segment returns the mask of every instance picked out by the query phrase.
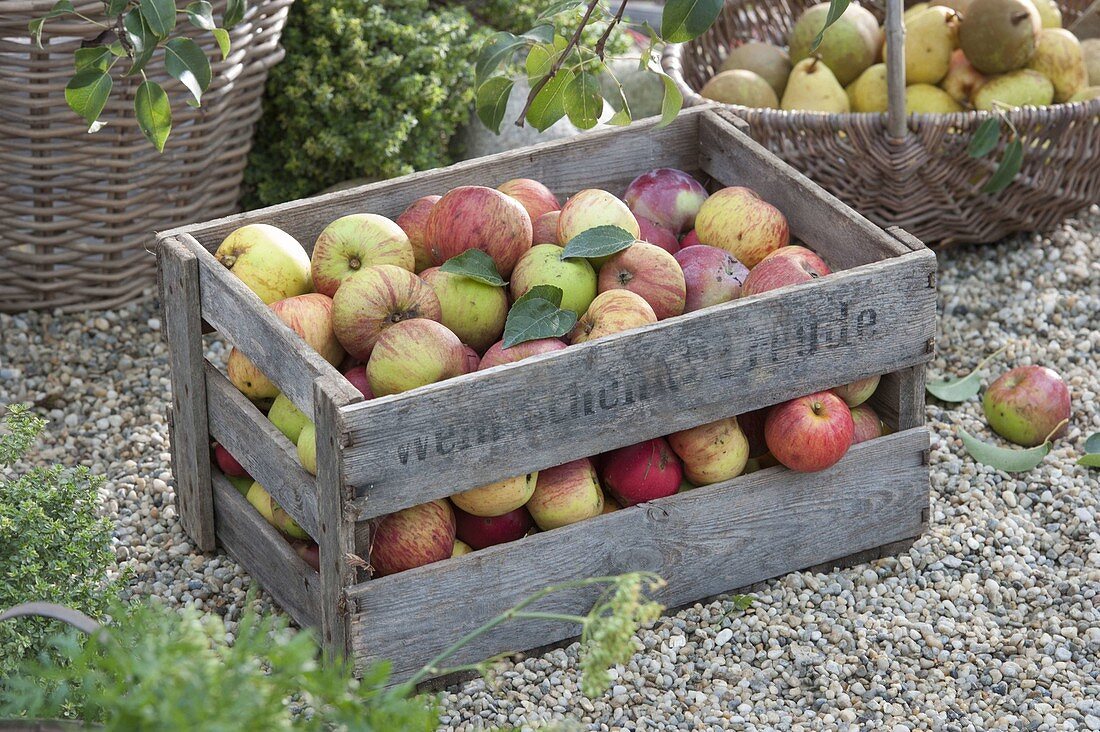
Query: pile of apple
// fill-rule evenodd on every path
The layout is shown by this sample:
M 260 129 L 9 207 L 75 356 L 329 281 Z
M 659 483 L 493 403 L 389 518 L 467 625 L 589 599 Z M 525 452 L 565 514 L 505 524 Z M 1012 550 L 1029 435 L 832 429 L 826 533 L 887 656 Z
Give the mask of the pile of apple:
M 318 235 L 311 258 L 295 238 L 271 225 L 251 224 L 232 232 L 214 255 L 369 400 L 546 353 L 733 300 L 829 275 L 830 268 L 815 252 L 791 242 L 785 215 L 746 187 L 728 187 L 711 194 L 686 172 L 662 167 L 635 178 L 621 199 L 602 189 L 582 189 L 563 204 L 545 185 L 531 179 L 513 179 L 496 188 L 465 186 L 416 200 L 395 221 L 370 213 L 354 213 L 333 221 Z M 852 444 L 881 435 L 885 426 L 866 402 L 878 385 L 877 377 L 492 484 L 376 519 L 368 553 L 375 574 L 386 575 L 588 519 L 598 515 L 779 464 L 798 471 L 821 471 L 840 460 Z M 313 425 L 244 354 L 234 348 L 226 365 L 229 379 L 245 396 L 268 407 L 268 419 L 294 443 L 304 469 L 316 474 L 316 433 Z M 292 540 L 302 556 L 316 567 L 317 549 L 305 533 L 225 449 L 215 445 L 215 462 L 267 521 Z M 544 306 L 569 315 L 559 337 L 510 335 L 510 316 L 533 297 L 549 297 Z

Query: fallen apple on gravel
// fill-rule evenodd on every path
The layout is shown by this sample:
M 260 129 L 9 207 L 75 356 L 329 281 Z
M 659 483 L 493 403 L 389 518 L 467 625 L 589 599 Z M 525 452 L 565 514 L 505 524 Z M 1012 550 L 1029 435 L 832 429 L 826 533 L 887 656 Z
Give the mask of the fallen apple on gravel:
M 499 186 L 497 190 L 517 200 L 525 208 L 532 222 L 547 213 L 561 210 L 561 203 L 552 191 L 539 181 L 526 178 L 518 178 L 507 181 Z
M 677 235 L 693 227 L 700 208 L 708 196 L 705 188 L 693 177 L 687 173 L 673 168 L 658 168 L 636 177 L 627 187 L 623 199 L 636 216 L 644 217 L 665 228 Z
M 457 336 L 437 321 L 419 318 L 398 322 L 385 329 L 378 338 L 367 364 L 367 374 L 372 392 L 377 397 L 399 393 L 464 374 L 467 362 L 464 347 Z
M 478 249 L 491 256 L 499 274 L 505 278 L 509 277 L 517 261 L 532 245 L 533 231 L 531 217 L 517 200 L 495 189 L 479 186 L 461 186 L 446 193 L 431 209 L 425 229 L 425 237 L 431 249 L 433 264 L 438 265 L 470 249 Z
M 1039 446 L 1047 439 L 1059 436 L 1065 432 L 1067 425 L 1061 423 L 1069 419 L 1071 414 L 1071 401 L 1068 388 L 1059 374 L 1051 369 L 1036 365 L 1027 365 L 1014 368 L 998 377 L 987 390 L 983 398 L 983 409 L 990 427 L 1005 439 L 1025 447 Z
M 813 251 L 801 246 L 793 245 L 783 247 L 772 252 L 752 268 L 744 282 L 743 295 L 747 296 L 761 293 L 787 286 L 809 282 L 832 273 L 826 263 Z
M 611 451 L 601 456 L 599 463 L 599 473 L 603 487 L 622 506 L 629 506 L 675 494 L 680 486 L 683 473 L 681 461 L 674 453 L 665 439 L 660 437 Z
M 525 507 L 519 507 L 506 513 L 490 517 L 477 516 L 456 508 L 455 513 L 457 537 L 476 551 L 494 545 L 517 540 L 524 537 L 534 524 L 530 514 Z
M 377 577 L 386 576 L 450 558 L 454 549 L 456 534 L 456 518 L 450 503 L 445 500 L 438 500 L 410 507 L 383 517 L 372 532 L 365 524 L 356 530 L 357 547 L 368 546 L 371 565 Z
M 598 288 L 601 293 L 619 290 L 630 291 L 640 296 L 649 304 L 658 320 L 676 316 L 684 312 L 686 297 L 686 286 L 684 273 L 674 256 L 660 247 L 643 241 L 637 241 L 621 251 L 608 257 L 599 270 Z
M 600 514 L 604 506 L 604 497 L 593 462 L 586 457 L 538 472 L 535 491 L 526 506 L 538 527 L 543 530 L 549 530 L 584 520 Z
M 563 248 L 553 244 L 538 244 L 523 255 L 512 272 L 510 287 L 513 300 L 517 300 L 536 285 L 551 285 L 562 290 L 561 308 L 574 311 L 578 316 L 584 313 L 597 295 L 597 276 L 593 266 L 584 258 L 561 259 Z
M 376 342 L 382 332 L 396 323 L 421 318 L 439 321 L 442 316 L 441 305 L 432 287 L 410 271 L 391 265 L 378 265 L 361 270 L 347 278 L 333 299 L 333 327 L 338 340 L 352 356 L 364 362 L 368 360 Z
M 532 356 L 558 351 L 567 348 L 567 344 L 557 338 L 545 338 L 522 342 L 508 348 L 503 347 L 503 341 L 499 341 L 489 348 L 482 357 L 477 370 L 485 370 L 499 365 L 517 362 Z
M 801 472 L 811 472 L 823 470 L 837 463 L 846 453 L 853 441 L 855 426 L 850 409 L 845 402 L 829 390 L 797 398 L 771 407 L 765 421 L 765 438 L 771 454 L 787 468 Z
M 451 496 L 451 500 L 455 506 L 472 515 L 484 517 L 500 516 L 516 509 L 527 503 L 535 489 L 538 473 L 536 472 L 509 478 Z
M 394 265 L 413 272 L 415 262 L 413 249 L 408 236 L 398 224 L 385 217 L 374 214 L 351 214 L 340 218 L 329 224 L 317 238 L 311 258 L 311 270 L 315 291 L 333 297 L 340 286 L 350 275 L 366 267 L 383 264 Z
M 507 293 L 503 287 L 495 286 L 461 275 L 444 271 L 436 266 L 423 271 L 419 276 L 431 286 L 439 302 L 441 310 L 440 322 L 458 336 L 462 343 L 470 346 L 479 354 L 499 339 L 504 329 L 509 307 Z
M 875 375 L 842 386 L 834 387 L 831 391 L 845 401 L 849 407 L 855 407 L 867 401 L 875 392 L 880 382 L 881 376 Z
M 657 317 L 647 301 L 637 294 L 628 290 L 614 289 L 598 295 L 570 332 L 568 338 L 572 344 L 578 344 L 616 333 L 657 322 Z
M 413 202 L 395 221 L 406 233 L 413 251 L 414 259 L 414 271 L 418 273 L 432 265 L 432 258 L 431 251 L 425 236 L 425 230 L 428 216 L 434 204 L 442 198 L 438 195 L 428 195 L 420 198 Z
M 674 433 L 668 436 L 670 446 L 683 462 L 684 475 L 693 485 L 702 486 L 729 480 L 743 473 L 748 457 L 748 441 L 740 428 L 736 417 L 730 417 Z
M 236 276 L 267 305 L 287 298 L 312 292 L 313 288 L 310 272 L 310 259 L 302 245 L 292 236 L 278 228 L 267 224 L 249 224 L 234 231 L 225 238 L 214 253 L 215 258 Z
M 685 282 L 686 292 L 684 312 L 690 312 L 736 299 L 741 296 L 743 284 L 750 271 L 734 257 L 724 250 L 704 245 L 693 245 L 680 249 L 674 256 L 681 268 Z
M 760 197 L 756 192 L 744 187 L 727 187 L 711 195 L 701 206 L 695 220 L 695 230 L 700 243 L 726 250 L 751 270 L 772 252 L 790 243 L 789 226 L 786 218 L 778 209 Z

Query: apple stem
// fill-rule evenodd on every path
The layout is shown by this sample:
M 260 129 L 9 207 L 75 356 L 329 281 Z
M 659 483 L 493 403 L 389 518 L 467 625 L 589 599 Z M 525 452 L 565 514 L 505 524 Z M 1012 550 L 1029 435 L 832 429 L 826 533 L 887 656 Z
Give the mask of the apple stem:
M 219 260 L 222 265 L 228 269 L 232 269 L 236 261 L 237 257 L 233 255 L 223 255 Z
M 352 257 L 348 262 L 348 266 L 352 269 L 358 270 L 361 266 L 361 260 L 357 257 Z

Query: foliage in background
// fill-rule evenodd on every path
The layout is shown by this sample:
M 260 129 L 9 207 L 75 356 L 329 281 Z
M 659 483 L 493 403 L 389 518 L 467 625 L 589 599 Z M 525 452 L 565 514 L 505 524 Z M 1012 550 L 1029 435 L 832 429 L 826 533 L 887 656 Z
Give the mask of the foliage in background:
M 106 574 L 114 562 L 109 521 L 96 517 L 96 493 L 101 480 L 90 475 L 86 467 L 70 470 L 59 466 L 35 467 L 17 476 L 12 467 L 29 450 L 44 427 L 46 421 L 32 414 L 26 404 L 9 406 L 5 422 L 7 433 L 0 437 L 0 609 L 29 601 L 47 601 L 63 604 L 93 615 L 102 614 L 114 589 Z M 0 679 L 10 675 L 22 660 L 49 650 L 48 638 L 60 628 L 56 621 L 34 618 L 0 623 Z

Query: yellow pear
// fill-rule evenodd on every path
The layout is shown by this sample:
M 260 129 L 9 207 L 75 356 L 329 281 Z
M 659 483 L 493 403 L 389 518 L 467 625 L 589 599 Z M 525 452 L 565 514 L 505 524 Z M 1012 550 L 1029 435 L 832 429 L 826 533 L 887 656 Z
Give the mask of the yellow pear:
M 1030 69 L 1020 69 L 990 79 L 976 91 L 972 101 L 976 110 L 989 111 L 993 109 L 995 103 L 1008 107 L 1031 106 L 1045 106 L 1053 103 L 1054 89 L 1052 82 L 1045 75 Z
M 966 105 L 977 89 L 986 81 L 986 77 L 974 68 L 961 49 L 957 49 L 952 55 L 948 73 L 940 83 L 940 87 L 955 99 L 959 104 Z
M 910 20 L 914 17 L 930 7 L 930 2 L 919 2 L 906 9 L 903 15 L 903 23 L 907 25 Z
M 1066 101 L 1071 103 L 1088 101 L 1096 99 L 1100 99 L 1100 85 L 1087 87 L 1079 91 Z
M 1095 86 L 1100 85 L 1100 38 L 1094 39 L 1087 39 L 1080 42 L 1088 73 L 1090 86 Z
M 782 97 L 792 66 L 791 60 L 786 50 L 774 45 L 758 41 L 749 41 L 731 50 L 719 68 L 719 71 L 742 69 L 754 72 L 764 78 L 774 90 L 777 98 Z
M 923 83 L 930 84 L 939 83 L 946 75 L 950 66 L 951 55 L 957 46 L 959 15 L 951 9 L 937 5 L 913 16 L 906 25 L 905 44 L 906 83 L 911 84 Z
M 861 74 L 847 89 L 851 111 L 863 113 L 875 113 L 886 112 L 888 107 L 887 73 L 885 63 L 879 63 L 870 67 Z
M 787 110 L 798 110 L 828 113 L 848 113 L 850 109 L 848 96 L 829 67 L 819 59 L 815 57 L 804 59 L 796 63 L 793 69 L 782 99 L 781 108 Z
M 1040 16 L 1041 22 L 1043 28 L 1062 28 L 1062 14 L 1056 3 L 1052 0 L 1032 0 Z
M 700 91 L 700 95 L 711 100 L 753 108 L 778 108 L 779 101 L 775 91 L 763 77 L 751 71 L 743 69 L 736 69 L 721 72 L 709 80 Z
M 1037 71 L 1050 79 L 1054 86 L 1054 102 L 1065 102 L 1078 91 L 1089 84 L 1089 76 L 1080 42 L 1070 31 L 1059 28 L 1044 28 L 1041 33 L 1035 54 L 1028 63 L 1027 68 Z
M 932 113 L 937 114 L 959 112 L 963 110 L 962 106 L 949 94 L 941 88 L 928 84 L 916 84 L 906 87 L 906 114 L 921 113 Z

